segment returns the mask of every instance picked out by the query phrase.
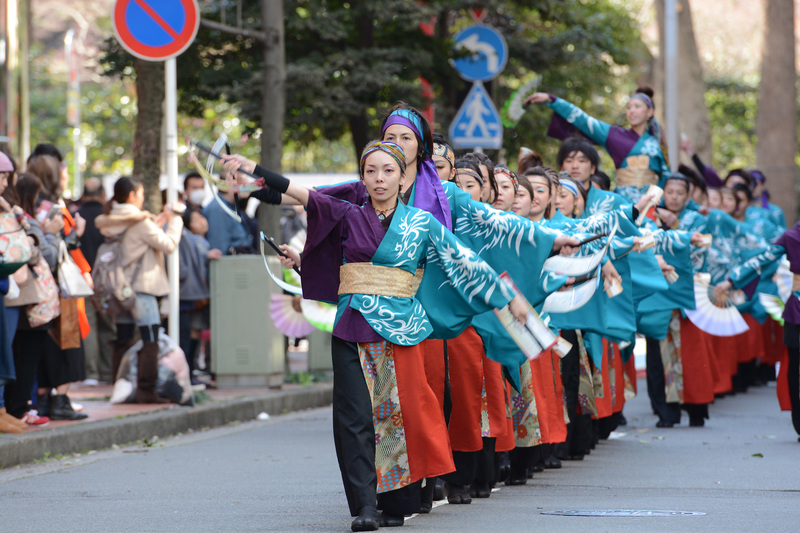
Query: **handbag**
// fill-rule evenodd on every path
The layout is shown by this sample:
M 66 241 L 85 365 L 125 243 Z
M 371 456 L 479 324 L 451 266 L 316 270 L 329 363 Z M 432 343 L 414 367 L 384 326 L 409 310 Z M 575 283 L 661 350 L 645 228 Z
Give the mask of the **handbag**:
M 10 212 L 4 212 L 0 214 L 0 277 L 8 276 L 15 272 L 27 263 L 31 259 L 32 249 L 26 233 L 16 215 Z
M 79 348 L 81 345 L 81 337 L 79 319 L 78 303 L 77 299 L 65 298 L 60 298 L 61 313 L 54 321 L 54 328 L 48 332 L 62 350 Z
M 61 311 L 60 300 L 57 283 L 45 259 L 41 257 L 39 263 L 32 268 L 32 272 L 35 283 L 41 291 L 43 299 L 26 310 L 28 320 L 30 327 L 36 327 L 47 323 L 58 317 Z
M 62 239 L 59 243 L 59 252 L 57 272 L 58 276 L 58 283 L 61 294 L 65 299 L 87 297 L 93 296 L 94 292 L 85 280 L 79 267 L 75 264 L 68 251 L 65 243 Z
M 27 265 L 14 273 L 13 277 L 18 284 L 20 293 L 16 298 L 10 298 L 7 296 L 4 301 L 5 307 L 19 307 L 29 305 L 36 304 L 44 300 L 44 294 L 37 284 L 31 268 Z M 17 275 L 24 272 L 24 278 L 20 281 L 21 276 Z

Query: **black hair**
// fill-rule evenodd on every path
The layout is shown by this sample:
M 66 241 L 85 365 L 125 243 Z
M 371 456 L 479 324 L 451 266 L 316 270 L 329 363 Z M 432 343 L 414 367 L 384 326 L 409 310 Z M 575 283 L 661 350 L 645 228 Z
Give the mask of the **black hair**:
M 729 171 L 724 181 L 725 185 L 728 186 L 728 180 L 734 176 L 738 176 L 742 178 L 746 181 L 747 186 L 752 189 L 755 185 L 755 180 L 748 170 L 741 168 L 737 168 Z
M 195 171 L 189 171 L 184 178 L 183 185 L 184 191 L 186 190 L 187 186 L 189 180 L 194 179 L 203 179 L 199 172 Z
M 446 138 L 441 134 L 437 132 L 432 134 L 432 140 L 434 144 L 438 144 L 450 146 Z
M 35 206 L 38 197 L 42 187 L 42 182 L 36 175 L 29 173 L 21 173 L 15 187 L 20 201 L 19 205 L 29 216 L 34 216 Z
M 35 156 L 44 155 L 55 157 L 59 163 L 62 163 L 64 158 L 62 154 L 53 144 L 49 143 L 40 143 L 35 146 L 28 159 L 28 161 Z
M 190 228 L 191 218 L 194 213 L 202 214 L 201 210 L 189 206 L 188 205 L 182 217 L 184 225 L 188 230 Z
M 87 180 L 84 185 L 82 196 L 92 198 L 99 197 L 104 197 L 103 190 L 103 185 L 101 181 L 95 182 Z
M 600 158 L 599 154 L 593 145 L 583 137 L 570 137 L 563 141 L 559 150 L 557 157 L 557 168 L 561 168 L 566 158 L 571 154 L 575 152 L 579 152 L 585 155 L 594 167 L 596 172 L 599 168 L 600 164 Z
M 462 157 L 456 159 L 454 169 L 467 169 L 472 170 L 482 177 L 482 175 L 479 164 L 475 159 L 462 156 Z
M 539 167 L 543 166 L 543 161 L 540 155 L 536 152 L 526 148 L 525 151 L 521 150 L 517 163 L 518 168 L 517 173 L 520 175 L 524 174 L 527 170 L 535 167 Z
M 732 187 L 732 190 L 736 199 L 737 207 L 738 207 L 740 202 L 739 197 L 735 194 L 738 192 L 743 192 L 747 199 L 748 203 L 752 202 L 753 200 L 752 190 L 747 186 L 743 184 L 737 184 Z
M 698 173 L 693 169 L 684 164 L 680 164 L 678 168 L 678 172 L 686 177 L 689 181 L 689 183 L 700 189 L 706 193 L 708 188 L 704 178 Z
M 489 185 L 493 196 L 489 197 L 492 201 L 498 197 L 499 191 L 496 180 L 494 175 L 495 165 L 489 157 L 484 152 L 471 152 L 464 155 L 463 157 L 472 159 L 476 161 L 478 165 L 484 165 L 487 169 L 488 173 Z M 483 176 L 479 166 L 478 167 L 478 173 Z
M 396 111 L 401 110 L 406 110 L 417 117 L 422 127 L 421 134 L 422 138 L 417 137 L 418 145 L 417 163 L 419 169 L 419 160 L 432 158 L 433 150 L 433 139 L 431 127 L 426 117 L 420 111 L 413 107 L 402 101 L 398 101 L 395 106 L 390 109 L 386 116 L 380 123 L 381 140 L 384 140 L 385 125 L 390 116 Z
M 609 191 L 611 186 L 611 181 L 609 176 L 604 172 L 602 170 L 596 169 L 596 172 L 591 176 L 591 180 L 593 184 L 597 185 L 601 190 Z
M 669 181 L 673 181 L 680 182 L 685 188 L 688 194 L 690 187 L 690 183 L 688 178 L 682 174 L 678 172 L 679 173 L 673 173 L 668 176 L 665 181 L 665 186 Z
M 141 181 L 135 178 L 127 176 L 120 177 L 115 183 L 114 188 L 113 200 L 117 203 L 120 204 L 127 202 L 130 193 L 138 191 L 144 185 Z

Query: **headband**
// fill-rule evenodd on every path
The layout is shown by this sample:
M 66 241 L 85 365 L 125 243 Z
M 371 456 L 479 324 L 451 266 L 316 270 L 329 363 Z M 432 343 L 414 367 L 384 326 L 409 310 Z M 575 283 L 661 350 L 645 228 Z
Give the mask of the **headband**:
M 13 172 L 14 168 L 9 157 L 4 153 L 0 151 L 0 172 Z
M 452 168 L 455 166 L 454 153 L 451 147 L 445 143 L 434 143 L 433 148 L 434 146 L 433 154 L 438 156 L 443 157 L 449 162 Z
M 560 182 L 560 186 L 567 189 L 569 191 L 575 196 L 577 197 L 579 193 L 576 184 L 570 179 L 562 179 Z
M 636 93 L 630 97 L 631 101 L 633 99 L 639 99 L 645 103 L 648 108 L 653 109 L 655 108 L 653 101 L 648 95 L 638 92 L 640 93 Z
M 482 176 L 471 169 L 467 168 L 457 168 L 455 177 L 464 176 L 471 177 L 475 179 L 479 182 L 482 187 L 484 183 L 484 180 Z
M 510 179 L 514 188 L 515 194 L 518 192 L 519 186 L 519 181 L 515 173 L 507 167 L 502 165 L 495 166 L 494 172 L 495 176 L 500 175 L 504 175 Z
M 422 131 L 423 131 L 421 119 L 416 113 L 406 109 L 398 109 L 391 113 L 385 122 L 381 134 L 383 135 L 388 127 L 396 124 L 408 127 L 415 133 L 419 140 L 423 140 Z
M 360 173 L 363 178 L 366 161 L 369 155 L 377 151 L 381 151 L 393 157 L 400 168 L 402 173 L 404 174 L 406 169 L 406 163 L 403 149 L 398 144 L 387 141 L 372 141 L 364 149 L 360 161 Z

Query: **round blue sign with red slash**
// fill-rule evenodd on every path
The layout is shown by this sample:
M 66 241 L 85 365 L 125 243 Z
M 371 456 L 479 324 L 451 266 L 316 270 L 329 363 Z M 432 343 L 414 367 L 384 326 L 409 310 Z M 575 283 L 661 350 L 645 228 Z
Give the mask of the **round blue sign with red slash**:
M 198 31 L 200 20 L 199 10 L 196 0 L 116 0 L 112 17 L 115 35 L 122 46 L 129 52 L 139 58 L 152 61 L 161 61 L 175 57 L 183 52 L 193 41 Z

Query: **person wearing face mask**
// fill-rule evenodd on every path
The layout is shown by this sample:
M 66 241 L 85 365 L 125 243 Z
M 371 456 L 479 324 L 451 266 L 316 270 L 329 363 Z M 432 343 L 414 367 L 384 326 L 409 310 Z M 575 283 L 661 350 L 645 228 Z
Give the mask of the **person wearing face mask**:
M 205 185 L 205 181 L 196 170 L 188 173 L 184 179 L 184 188 L 183 197 L 185 202 L 189 208 L 193 208 L 197 210 L 202 210 L 204 201 L 206 197 Z

